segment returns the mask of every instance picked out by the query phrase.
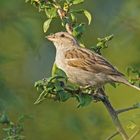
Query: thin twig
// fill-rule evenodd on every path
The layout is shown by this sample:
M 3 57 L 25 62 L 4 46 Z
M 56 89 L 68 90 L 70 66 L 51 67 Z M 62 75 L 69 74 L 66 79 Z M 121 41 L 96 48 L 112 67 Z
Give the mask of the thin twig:
M 66 13 L 62 8 L 58 8 L 57 12 L 61 20 L 66 19 L 68 19 L 67 15 L 66 17 Z M 71 25 L 68 21 L 65 25 L 66 31 L 70 34 L 72 34 L 72 30 L 73 30 Z
M 37 99 L 34 103 L 34 104 L 38 104 L 42 101 L 46 99 L 45 97 L 46 93 L 45 89 L 39 96 Z M 43 97 L 43 98 L 42 99 L 42 97 Z
M 119 135 L 119 132 L 117 131 L 115 132 L 105 140 L 112 140 L 112 138 L 113 138 L 118 135 Z
M 57 10 L 57 12 L 61 20 L 63 21 L 64 18 L 66 22 L 65 25 L 65 27 L 66 31 L 70 34 L 72 34 L 73 30 L 71 23 L 69 21 L 69 17 L 66 15 L 68 14 L 67 11 L 64 10 L 61 6 L 57 4 L 55 0 L 52 1 L 54 2 L 53 5 Z
M 129 111 L 137 109 L 138 109 L 140 108 L 136 106 L 132 106 L 127 108 L 117 110 L 116 113 L 119 114 Z
M 130 140 L 134 140 L 135 137 L 140 133 L 140 129 L 139 129 L 128 139 Z

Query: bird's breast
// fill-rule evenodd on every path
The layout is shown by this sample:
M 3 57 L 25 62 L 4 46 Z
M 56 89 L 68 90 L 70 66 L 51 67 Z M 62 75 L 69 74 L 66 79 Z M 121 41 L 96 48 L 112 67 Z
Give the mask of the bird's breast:
M 66 73 L 66 67 L 65 56 L 63 51 L 58 51 L 60 52 L 56 52 L 55 65 L 56 63 L 57 67 L 61 69 Z

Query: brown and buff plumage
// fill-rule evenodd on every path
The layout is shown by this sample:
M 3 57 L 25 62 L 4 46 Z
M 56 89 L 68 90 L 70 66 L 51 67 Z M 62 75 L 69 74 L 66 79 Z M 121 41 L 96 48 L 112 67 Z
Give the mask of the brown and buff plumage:
M 53 42 L 56 48 L 56 57 L 55 62 L 57 66 L 65 72 L 68 77 L 69 81 L 78 84 L 82 86 L 86 86 L 88 85 L 98 87 L 102 87 L 104 84 L 109 83 L 117 82 L 119 83 L 123 83 L 134 88 L 138 90 L 140 90 L 140 88 L 130 84 L 126 79 L 122 73 L 120 72 L 115 68 L 104 58 L 100 55 L 90 50 L 85 48 L 81 48 L 77 42 L 74 37 L 69 34 L 65 32 L 58 32 L 58 33 L 51 35 L 47 37 L 49 40 Z

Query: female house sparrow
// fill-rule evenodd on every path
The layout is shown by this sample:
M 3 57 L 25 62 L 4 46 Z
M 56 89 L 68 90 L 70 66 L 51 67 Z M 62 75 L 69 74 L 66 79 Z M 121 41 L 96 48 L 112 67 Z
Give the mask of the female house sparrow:
M 58 68 L 62 69 L 66 74 L 70 82 L 78 84 L 82 86 L 86 86 L 101 87 L 105 84 L 108 83 L 112 83 L 116 82 L 118 83 L 122 83 L 126 85 L 130 86 L 138 90 L 140 90 L 140 88 L 130 84 L 125 78 L 123 74 L 113 67 L 106 59 L 101 56 L 90 50 L 85 48 L 81 48 L 76 40 L 73 36 L 66 32 L 59 32 L 52 35 L 47 36 L 48 40 L 52 41 L 54 44 L 56 48 L 56 55 L 55 62 Z

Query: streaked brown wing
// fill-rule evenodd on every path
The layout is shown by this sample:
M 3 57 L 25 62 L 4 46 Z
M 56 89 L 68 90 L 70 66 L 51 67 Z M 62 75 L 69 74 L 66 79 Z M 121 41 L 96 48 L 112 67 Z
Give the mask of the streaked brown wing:
M 66 60 L 68 65 L 72 67 L 76 67 L 80 69 L 84 69 L 83 70 L 95 73 L 100 73 L 100 72 L 111 75 L 123 75 L 123 74 L 119 72 L 108 62 L 103 57 L 99 55 L 94 53 L 91 51 L 87 49 L 81 48 L 75 48 L 71 50 L 68 50 L 65 55 Z

